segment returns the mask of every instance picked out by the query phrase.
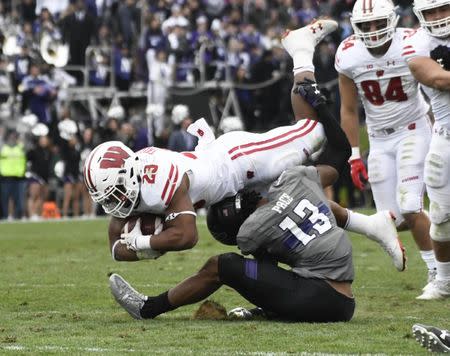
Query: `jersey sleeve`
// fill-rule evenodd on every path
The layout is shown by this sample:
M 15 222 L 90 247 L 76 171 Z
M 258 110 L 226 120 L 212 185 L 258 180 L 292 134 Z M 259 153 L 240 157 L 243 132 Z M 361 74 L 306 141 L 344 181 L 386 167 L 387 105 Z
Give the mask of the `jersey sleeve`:
M 183 165 L 178 164 L 177 160 L 172 158 L 173 152 L 166 150 L 158 150 L 166 152 L 139 153 L 141 164 L 140 170 L 141 176 L 141 198 L 145 206 L 149 212 L 157 214 L 163 214 L 170 203 L 176 190 L 177 190 L 181 183 L 184 172 Z
M 408 61 L 416 57 L 430 57 L 429 51 L 430 53 L 429 44 L 429 40 L 426 33 L 421 29 L 409 33 L 404 40 L 404 44 L 402 53 L 402 57 L 407 61 Z
M 351 70 L 351 60 L 350 56 L 352 56 L 352 52 L 354 52 L 356 48 L 355 45 L 355 40 L 353 36 L 351 36 L 341 42 L 336 52 L 335 61 L 335 68 L 337 72 L 346 76 L 352 79 L 353 76 Z

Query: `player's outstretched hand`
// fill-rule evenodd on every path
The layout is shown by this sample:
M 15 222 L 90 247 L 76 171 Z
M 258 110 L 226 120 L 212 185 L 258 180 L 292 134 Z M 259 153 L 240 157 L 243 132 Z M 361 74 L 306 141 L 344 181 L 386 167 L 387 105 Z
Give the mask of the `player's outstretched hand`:
M 450 48 L 441 44 L 434 49 L 430 52 L 430 57 L 437 62 L 446 70 L 450 70 Z
M 320 104 L 326 103 L 326 97 L 323 95 L 318 86 L 317 83 L 309 79 L 305 79 L 303 82 L 295 82 L 294 93 L 298 94 L 306 100 L 312 107 L 316 109 Z
M 359 189 L 359 190 L 363 190 L 366 182 L 368 181 L 368 176 L 366 168 L 364 163 L 361 158 L 357 158 L 349 161 L 349 163 L 351 168 L 351 172 L 350 170 L 352 180 L 355 187 Z

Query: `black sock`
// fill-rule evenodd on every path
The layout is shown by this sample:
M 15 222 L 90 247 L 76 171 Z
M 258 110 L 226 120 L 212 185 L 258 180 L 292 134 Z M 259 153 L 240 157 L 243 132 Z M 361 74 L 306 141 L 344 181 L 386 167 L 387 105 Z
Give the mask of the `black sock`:
M 150 319 L 154 318 L 160 314 L 164 313 L 171 310 L 175 309 L 175 307 L 171 306 L 168 299 L 168 291 L 167 291 L 155 297 L 149 297 L 142 307 L 140 312 L 141 316 L 145 319 Z

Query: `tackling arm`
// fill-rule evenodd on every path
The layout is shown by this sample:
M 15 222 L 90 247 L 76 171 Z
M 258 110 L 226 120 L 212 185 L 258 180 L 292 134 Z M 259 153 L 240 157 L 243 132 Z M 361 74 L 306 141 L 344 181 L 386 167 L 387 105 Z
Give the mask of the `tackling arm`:
M 195 246 L 198 240 L 198 234 L 196 226 L 196 219 L 194 215 L 188 214 L 180 214 L 175 218 L 165 223 L 164 230 L 158 234 L 151 237 L 151 249 L 163 252 L 168 251 L 186 250 Z M 176 191 L 166 211 L 166 215 L 186 211 L 196 212 L 188 193 L 189 183 L 187 176 L 184 174 L 182 182 Z
M 430 58 L 426 57 L 415 57 L 408 60 L 408 65 L 414 77 L 422 84 L 435 89 L 443 91 L 450 91 L 450 72 L 442 68 L 437 62 Z

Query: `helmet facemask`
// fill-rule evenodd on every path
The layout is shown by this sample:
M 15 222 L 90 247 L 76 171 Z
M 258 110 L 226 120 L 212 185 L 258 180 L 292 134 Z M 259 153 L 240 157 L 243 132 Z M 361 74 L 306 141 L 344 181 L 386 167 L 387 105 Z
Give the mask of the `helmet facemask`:
M 427 21 L 424 13 L 428 10 L 434 9 L 446 6 L 450 8 L 450 2 L 444 3 L 438 2 L 426 7 L 418 6 L 415 4 L 413 8 L 415 14 L 419 20 L 422 28 L 426 31 L 432 36 L 440 38 L 444 38 L 450 36 L 450 16 L 440 19 Z
M 376 18 L 372 17 L 365 19 L 360 20 L 352 17 L 351 22 L 354 32 L 356 38 L 360 39 L 364 43 L 367 48 L 376 48 L 382 46 L 393 38 L 398 21 L 399 17 L 393 10 L 389 15 L 381 16 Z M 366 29 L 373 21 L 377 21 L 377 29 L 373 31 Z
M 136 159 L 130 158 L 126 163 L 124 168 L 119 171 L 116 179 L 113 184 L 108 187 L 103 191 L 90 192 L 91 196 L 94 201 L 102 206 L 105 212 L 119 218 L 125 218 L 129 216 L 138 203 L 140 188 L 140 179 L 138 175 L 138 168 L 136 164 L 137 156 Z

